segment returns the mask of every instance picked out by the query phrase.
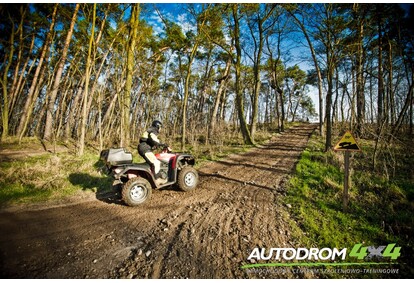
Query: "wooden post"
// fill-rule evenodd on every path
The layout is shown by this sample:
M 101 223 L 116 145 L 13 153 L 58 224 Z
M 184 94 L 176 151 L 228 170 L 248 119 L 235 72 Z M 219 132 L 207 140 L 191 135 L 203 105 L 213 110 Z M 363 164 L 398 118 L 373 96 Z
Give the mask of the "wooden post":
M 349 198 L 348 193 L 349 188 L 349 184 L 350 168 L 349 163 L 350 152 L 347 150 L 345 150 L 345 163 L 344 182 L 343 201 L 343 207 L 344 211 L 347 211 Z
M 334 149 L 336 151 L 345 151 L 345 165 L 344 180 L 343 203 L 343 210 L 346 212 L 348 208 L 348 204 L 349 198 L 348 194 L 350 183 L 350 151 L 361 151 L 360 147 L 357 144 L 350 131 L 347 131 L 342 138 L 338 142 L 335 146 Z

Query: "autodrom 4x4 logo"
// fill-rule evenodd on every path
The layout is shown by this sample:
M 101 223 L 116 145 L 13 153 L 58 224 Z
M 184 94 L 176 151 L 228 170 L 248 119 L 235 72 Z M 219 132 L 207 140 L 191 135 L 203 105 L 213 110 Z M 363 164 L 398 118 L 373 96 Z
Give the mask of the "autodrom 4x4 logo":
M 354 257 L 358 259 L 371 259 L 375 258 L 384 259 L 389 258 L 392 260 L 396 260 L 401 255 L 400 250 L 401 252 L 401 247 L 395 247 L 395 243 L 391 244 L 386 245 L 388 246 L 381 246 L 377 247 L 373 246 L 363 247 L 362 244 L 356 244 L 352 249 L 349 254 L 349 257 Z
M 272 248 L 268 249 L 262 248 L 254 248 L 247 259 L 252 264 L 246 264 L 240 267 L 243 269 L 262 267 L 284 267 L 305 266 L 309 267 L 316 266 L 351 266 L 374 265 L 388 265 L 396 264 L 396 260 L 401 256 L 401 247 L 396 247 L 395 243 L 382 246 L 364 246 L 360 243 L 353 246 L 349 253 L 347 248 L 340 249 L 322 248 L 323 249 L 313 248 L 308 249 L 306 248 Z

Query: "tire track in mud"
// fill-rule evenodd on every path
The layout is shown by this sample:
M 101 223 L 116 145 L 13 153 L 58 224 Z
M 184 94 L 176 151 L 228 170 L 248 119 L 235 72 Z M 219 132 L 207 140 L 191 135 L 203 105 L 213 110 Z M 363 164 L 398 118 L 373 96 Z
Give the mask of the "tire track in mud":
M 168 224 L 170 233 L 153 237 L 147 249 L 153 250 L 155 260 L 138 256 L 127 261 L 119 277 L 156 278 L 259 278 L 265 275 L 247 273 L 239 268 L 249 262 L 245 261 L 254 247 L 293 247 L 290 237 L 288 224 L 282 215 L 283 205 L 280 200 L 284 192 L 282 180 L 291 172 L 315 127 L 311 124 L 292 128 L 285 133 L 276 137 L 267 145 L 244 154 L 230 156 L 223 161 L 213 162 L 200 169 L 200 182 L 198 189 L 203 196 L 198 195 L 198 201 L 166 215 L 160 222 Z M 162 237 L 165 244 L 157 245 Z
M 221 161 L 208 163 L 199 169 L 200 183 L 195 191 L 185 193 L 173 190 L 154 191 L 150 200 L 142 206 L 134 208 L 124 206 L 117 195 L 98 196 L 82 202 L 28 211 L 0 211 L 0 273 L 10 278 L 260 278 L 264 277 L 277 278 L 278 274 L 250 274 L 240 268 L 255 247 L 289 247 L 295 244 L 290 237 L 287 219 L 288 213 L 282 199 L 285 192 L 283 182 L 294 167 L 316 125 L 304 124 L 292 128 L 274 138 L 267 144 L 240 155 L 231 155 Z M 283 274 L 283 278 L 296 276 Z

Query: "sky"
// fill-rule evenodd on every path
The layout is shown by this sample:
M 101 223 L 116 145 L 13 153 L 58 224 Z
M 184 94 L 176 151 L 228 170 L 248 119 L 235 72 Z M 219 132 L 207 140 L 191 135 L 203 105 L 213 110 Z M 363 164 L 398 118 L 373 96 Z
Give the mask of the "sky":
M 182 2 L 160 1 L 145 1 L 131 1 L 134 2 L 146 3 L 147 10 L 143 11 L 142 15 L 150 26 L 152 26 L 154 33 L 159 35 L 163 30 L 163 23 L 156 10 L 155 7 L 159 10 L 164 17 L 178 24 L 182 27 L 184 32 L 185 32 L 193 28 L 190 22 L 187 18 L 188 14 L 183 11 L 181 3 L 241 3 L 245 2 L 268 3 L 272 1 L 196 1 Z M 296 59 L 289 63 L 290 66 L 298 64 L 300 68 L 306 71 L 313 68 L 313 64 L 309 61 L 300 61 L 299 58 L 301 54 L 309 54 L 309 49 L 304 45 L 295 44 L 290 46 L 289 49 L 292 55 Z M 308 94 L 313 100 L 317 112 L 319 108 L 318 103 L 318 96 L 317 89 L 311 86 Z M 391 1 L 394 3 L 400 3 L 406 10 L 408 12 L 410 6 L 413 5 L 414 1 Z M 371 3 L 373 4 L 381 2 L 357 1 L 343 1 L 330 1 L 330 3 L 353 3 L 357 2 L 362 3 Z M 303 2 L 323 3 L 327 1 L 278 1 L 278 3 L 296 3 Z M 125 1 L 119 1 L 113 0 L 112 3 L 125 3 Z M 77 2 L 79 1 L 63 1 L 66 3 Z M 44 2 L 35 0 L 30 3 Z M 92 3 L 95 1 L 83 1 L 86 3 Z
M 183 12 L 183 6 L 178 3 L 159 3 L 155 4 L 152 2 L 148 2 L 146 8 L 142 11 L 142 15 L 148 24 L 152 27 L 155 34 L 162 33 L 164 25 L 156 9 L 161 13 L 163 17 L 176 23 L 182 27 L 184 33 L 189 30 L 194 29 L 188 18 L 188 13 Z M 309 59 L 310 57 L 309 49 L 306 45 L 295 43 L 290 41 L 284 43 L 290 46 L 286 46 L 282 49 L 288 50 L 292 57 L 295 58 L 303 57 L 303 54 L 309 54 Z M 295 59 L 287 63 L 288 66 L 298 65 L 301 69 L 306 71 L 314 68 L 311 61 L 306 61 Z M 316 88 L 310 86 L 308 95 L 310 96 L 315 106 L 315 109 L 318 113 L 319 107 L 319 103 L 318 92 Z M 301 40 L 297 38 L 302 36 L 302 34 L 295 34 L 296 40 Z M 246 63 L 250 64 L 251 62 L 246 59 Z M 204 1 L 199 3 L 205 3 Z

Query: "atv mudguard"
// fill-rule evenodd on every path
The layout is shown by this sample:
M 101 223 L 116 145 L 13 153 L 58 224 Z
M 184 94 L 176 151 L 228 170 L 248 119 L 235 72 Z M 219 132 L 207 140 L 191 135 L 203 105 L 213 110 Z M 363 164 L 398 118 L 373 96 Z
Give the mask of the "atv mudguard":
M 148 164 L 144 162 L 145 163 L 136 163 L 125 165 L 123 167 L 119 173 L 114 173 L 114 178 L 119 180 L 123 177 L 128 177 L 129 180 L 131 178 L 127 176 L 130 174 L 134 174 L 132 175 L 140 176 L 148 180 L 153 188 L 157 187 L 155 186 L 155 180 L 151 171 L 151 166 Z
M 179 154 L 176 159 L 176 163 L 174 166 L 176 166 L 176 164 L 181 164 L 179 165 L 183 166 L 189 165 L 194 166 L 195 164 L 195 157 L 190 154 Z

